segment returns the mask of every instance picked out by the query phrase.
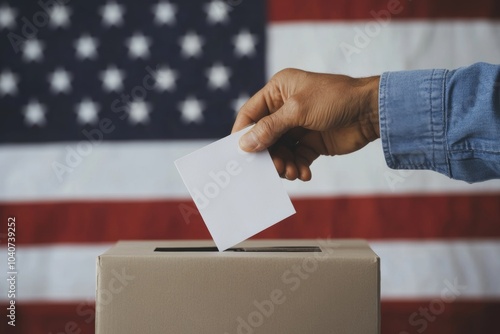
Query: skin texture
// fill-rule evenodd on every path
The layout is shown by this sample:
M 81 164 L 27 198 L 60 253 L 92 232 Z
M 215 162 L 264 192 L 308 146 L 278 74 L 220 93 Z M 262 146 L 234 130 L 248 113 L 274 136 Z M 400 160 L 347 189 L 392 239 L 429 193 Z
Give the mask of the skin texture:
M 299 179 L 305 181 L 310 180 L 312 176 L 310 167 L 313 161 L 321 155 L 332 156 L 346 154 L 359 150 L 370 142 L 379 138 L 378 97 L 379 77 L 357 78 L 339 75 L 315 73 L 292 69 L 286 69 L 276 73 L 264 87 L 245 103 L 239 112 L 231 132 L 235 132 L 255 123 L 255 127 L 241 138 L 240 146 L 244 151 L 253 152 L 269 149 L 278 173 L 289 180 Z

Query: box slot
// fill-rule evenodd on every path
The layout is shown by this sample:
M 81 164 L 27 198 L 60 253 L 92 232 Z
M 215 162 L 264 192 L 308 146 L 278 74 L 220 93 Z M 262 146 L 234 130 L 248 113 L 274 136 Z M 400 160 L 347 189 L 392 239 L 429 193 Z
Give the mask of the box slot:
M 227 252 L 321 252 L 320 247 L 314 246 L 278 246 L 274 247 L 244 247 L 230 248 L 225 251 Z M 218 252 L 218 249 L 215 247 L 156 247 L 154 252 Z

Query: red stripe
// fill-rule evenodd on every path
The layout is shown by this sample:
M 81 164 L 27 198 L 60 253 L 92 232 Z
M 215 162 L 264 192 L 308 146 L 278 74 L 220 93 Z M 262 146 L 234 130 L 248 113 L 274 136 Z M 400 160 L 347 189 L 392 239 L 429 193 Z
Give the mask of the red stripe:
M 325 198 L 295 199 L 294 203 L 297 214 L 257 235 L 258 238 L 364 238 L 369 239 L 482 238 L 500 238 L 500 193 L 491 195 L 421 196 Z M 0 205 L 0 213 L 1 221 L 6 222 L 9 215 L 17 218 L 17 243 L 25 244 L 75 242 L 113 242 L 119 239 L 202 239 L 211 238 L 193 204 L 189 201 L 136 201 L 134 202 L 74 202 L 7 204 Z M 5 233 L 7 224 L 1 224 L 0 233 Z
M 441 334 L 446 333 L 450 334 L 493 333 L 500 333 L 500 323 L 497 319 L 500 314 L 500 301 L 461 301 L 449 303 L 442 302 L 438 299 L 413 302 L 383 301 L 381 307 L 381 318 L 382 328 L 381 333 L 409 334 L 427 333 L 425 334 Z
M 344 0 L 310 0 L 306 1 L 270 0 L 268 6 L 268 16 L 270 21 L 303 21 L 308 20 L 319 21 L 342 20 L 373 20 L 372 11 L 378 12 L 387 10 L 392 8 L 390 4 L 396 4 L 395 8 L 389 17 L 396 19 L 452 19 L 465 18 L 470 19 L 481 18 L 500 19 L 500 2 L 493 0 L 460 1 L 452 0 L 420 0 L 416 1 L 408 0 L 362 0 L 358 1 Z
M 458 334 L 485 333 L 500 333 L 500 323 L 497 319 L 500 312 L 500 301 L 461 301 L 447 304 L 441 309 L 439 305 L 427 300 L 426 301 L 404 302 L 381 302 L 381 333 L 410 334 L 416 333 L 437 334 L 449 333 Z M 94 333 L 94 324 L 95 314 L 93 303 L 89 302 L 61 304 L 23 304 L 17 305 L 17 319 L 15 331 L 7 323 L 5 315 L 0 323 L 0 332 L 5 333 L 30 334 L 65 333 Z M 418 314 L 421 309 L 427 309 L 429 320 Z M 410 317 L 417 311 L 417 316 L 410 321 Z M 6 305 L 2 304 L 0 309 L 5 310 Z

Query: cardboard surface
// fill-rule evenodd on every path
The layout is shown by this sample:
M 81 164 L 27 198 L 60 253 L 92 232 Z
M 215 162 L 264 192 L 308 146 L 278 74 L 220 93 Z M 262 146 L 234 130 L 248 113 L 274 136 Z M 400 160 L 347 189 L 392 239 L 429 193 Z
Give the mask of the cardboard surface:
M 120 242 L 97 259 L 96 334 L 125 333 L 217 333 L 221 334 L 280 333 L 313 333 L 364 334 L 379 333 L 379 259 L 366 242 L 359 240 L 261 240 L 244 242 L 233 250 L 218 253 L 212 241 L 142 241 Z M 213 247 L 207 250 L 198 247 Z M 178 251 L 190 247 L 187 251 Z M 163 247 L 163 251 L 154 251 Z

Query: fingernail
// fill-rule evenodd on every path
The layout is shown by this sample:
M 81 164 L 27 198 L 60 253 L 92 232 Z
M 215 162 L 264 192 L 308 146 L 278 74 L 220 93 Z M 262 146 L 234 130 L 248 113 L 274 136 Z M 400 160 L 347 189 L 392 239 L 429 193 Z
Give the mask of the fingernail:
M 239 141 L 240 148 L 246 151 L 254 151 L 259 145 L 259 143 L 255 134 L 251 131 L 241 137 Z

